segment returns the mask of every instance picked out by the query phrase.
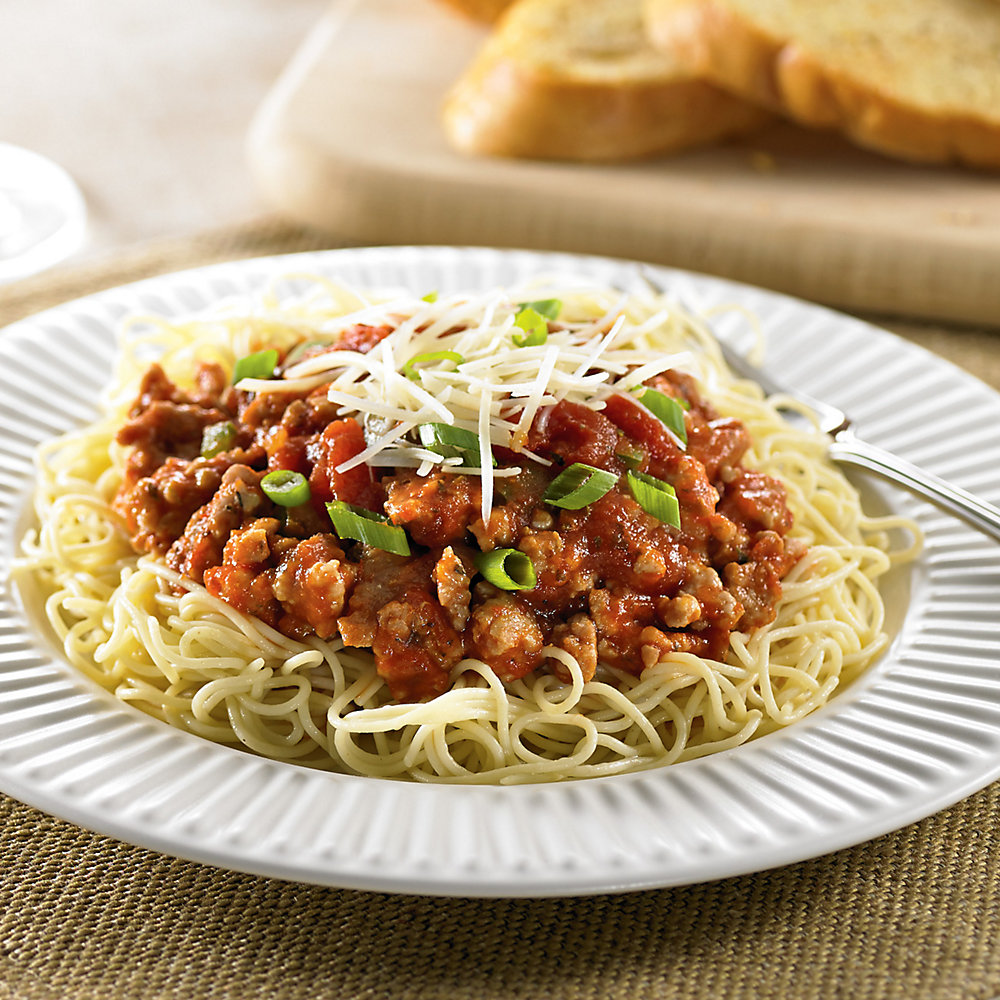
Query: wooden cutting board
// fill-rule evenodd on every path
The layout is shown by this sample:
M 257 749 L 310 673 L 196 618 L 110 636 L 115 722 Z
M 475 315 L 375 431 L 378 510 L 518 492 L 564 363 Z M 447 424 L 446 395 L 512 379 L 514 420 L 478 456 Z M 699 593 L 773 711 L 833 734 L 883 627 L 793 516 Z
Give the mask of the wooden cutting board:
M 438 121 L 444 92 L 475 53 L 487 31 L 432 0 L 337 0 L 303 45 L 256 114 L 248 141 L 250 166 L 265 198 L 283 214 L 351 242 L 370 244 L 441 243 L 510 246 L 577 251 L 641 259 L 738 279 L 844 308 L 1000 326 L 1000 173 L 912 166 L 857 150 L 835 136 L 779 125 L 741 141 L 641 163 L 602 166 L 473 158 L 450 151 Z

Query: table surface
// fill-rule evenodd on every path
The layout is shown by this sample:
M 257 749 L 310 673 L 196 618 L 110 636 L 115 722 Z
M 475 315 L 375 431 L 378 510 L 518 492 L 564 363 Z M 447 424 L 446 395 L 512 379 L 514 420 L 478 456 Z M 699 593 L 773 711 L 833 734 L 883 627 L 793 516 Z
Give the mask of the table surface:
M 297 46 L 328 5 L 328 0 L 108 0 L 39 0 L 31 3 L 4 3 L 0 42 L 0 140 L 27 147 L 54 159 L 74 177 L 87 199 L 89 214 L 88 238 L 76 261 L 137 243 L 224 226 L 265 210 L 247 169 L 244 146 L 247 128 L 253 113 Z
M 0 1000 L 202 1000 L 238 996 L 243 1000 L 367 1000 L 373 996 L 405 1000 L 654 1000 L 658 999 L 797 1000 L 985 1000 L 1000 997 L 1000 786 L 999 781 L 943 811 L 876 840 L 796 865 L 733 879 L 640 893 L 561 900 L 434 899 L 298 885 L 195 864 L 101 837 L 0 795 Z M 0 296 L 0 323 L 126 281 L 218 260 L 319 248 L 326 238 L 267 221 L 185 239 L 161 241 L 22 283 L 14 295 Z M 895 329 L 1000 386 L 1000 359 L 994 332 L 894 324 Z

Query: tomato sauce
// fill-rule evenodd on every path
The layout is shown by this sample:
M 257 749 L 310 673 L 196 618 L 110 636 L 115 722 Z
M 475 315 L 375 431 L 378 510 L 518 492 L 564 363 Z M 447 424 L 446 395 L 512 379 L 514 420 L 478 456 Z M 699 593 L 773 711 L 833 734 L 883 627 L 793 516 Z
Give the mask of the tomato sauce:
M 409 469 L 337 468 L 366 448 L 365 430 L 356 419 L 339 417 L 321 388 L 307 394 L 272 393 L 255 396 L 228 387 L 217 366 L 201 365 L 192 392 L 183 392 L 153 365 L 117 439 L 132 448 L 115 506 L 127 523 L 136 550 L 152 552 L 226 602 L 293 637 L 341 638 L 347 646 L 368 647 L 395 700 L 420 700 L 443 692 L 463 657 L 482 658 L 507 682 L 544 669 L 564 676 L 564 665 L 544 651 L 554 646 L 572 654 L 590 678 L 600 661 L 636 675 L 673 651 L 722 658 L 733 630 L 753 630 L 773 620 L 783 577 L 802 553 L 786 536 L 793 523 L 780 482 L 740 464 L 750 440 L 740 421 L 719 417 L 686 375 L 669 372 L 652 379 L 652 387 L 685 403 L 688 441 L 684 448 L 656 416 L 630 395 L 611 395 L 600 410 L 566 400 L 539 412 L 528 432 L 526 447 L 551 463 L 545 467 L 496 448 L 499 465 L 521 465 L 522 475 L 496 478 L 492 514 L 484 524 L 480 478 L 433 471 L 423 478 Z M 337 499 L 387 517 L 407 531 L 412 556 L 394 555 L 335 535 L 324 505 Z M 564 510 L 543 501 L 544 492 L 558 472 L 577 461 L 617 474 L 612 489 L 581 510 Z M 477 573 L 475 555 L 496 548 L 516 548 L 530 559 L 538 581 L 530 590 L 502 591 Z M 660 521 L 641 506 L 626 483 L 630 469 L 672 484 L 680 507 L 680 528 Z M 278 468 L 301 473 L 310 483 L 310 501 L 295 508 L 277 507 L 260 486 L 263 475 Z M 208 458 L 200 455 L 203 430 L 224 420 L 234 427 L 228 450 Z M 385 328 L 360 327 L 349 330 L 341 349 L 368 350 L 385 335 Z

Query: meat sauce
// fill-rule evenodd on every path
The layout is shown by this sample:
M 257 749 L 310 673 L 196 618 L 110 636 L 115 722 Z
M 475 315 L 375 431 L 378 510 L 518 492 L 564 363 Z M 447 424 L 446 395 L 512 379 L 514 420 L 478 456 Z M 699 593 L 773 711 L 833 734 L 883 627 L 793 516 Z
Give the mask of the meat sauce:
M 482 521 L 480 478 L 435 472 L 420 478 L 413 470 L 374 470 L 363 464 L 341 474 L 336 467 L 366 448 L 364 429 L 355 419 L 339 417 L 321 387 L 308 394 L 247 394 L 229 386 L 221 367 L 202 363 L 190 393 L 176 387 L 156 364 L 149 369 L 117 441 L 131 448 L 116 503 L 137 551 L 154 553 L 217 597 L 292 637 L 341 638 L 346 646 L 371 648 L 379 671 L 397 701 L 421 700 L 446 690 L 452 668 L 467 656 L 484 660 L 508 683 L 541 669 L 564 675 L 566 667 L 544 650 L 553 645 L 573 655 L 589 679 L 600 661 L 637 675 L 672 651 L 721 658 L 735 629 L 752 630 L 773 621 L 782 578 L 802 553 L 800 544 L 785 537 L 793 521 L 780 482 L 739 464 L 750 442 L 742 423 L 717 415 L 686 375 L 668 371 L 649 384 L 687 405 L 688 446 L 682 449 L 656 416 L 629 395 L 611 395 L 601 412 L 567 400 L 540 411 L 529 430 L 527 448 L 552 462 L 547 468 L 496 448 L 499 466 L 519 465 L 526 471 L 515 477 L 497 477 L 490 519 Z M 382 514 L 406 530 L 412 544 L 409 558 L 336 537 L 324 506 L 335 498 Z M 542 494 L 560 469 L 578 461 L 620 474 L 618 485 L 582 510 L 563 510 L 544 503 Z M 498 547 L 519 549 L 532 560 L 538 583 L 530 590 L 503 592 L 477 575 L 473 555 Z M 624 482 L 630 468 L 672 483 L 680 505 L 680 529 L 662 523 L 642 509 Z M 299 472 L 309 481 L 311 499 L 299 507 L 277 507 L 260 488 L 263 475 L 278 468 Z M 225 451 L 208 458 L 200 455 L 204 429 L 226 421 L 236 430 Z M 360 325 L 347 332 L 341 345 L 367 352 L 389 329 Z

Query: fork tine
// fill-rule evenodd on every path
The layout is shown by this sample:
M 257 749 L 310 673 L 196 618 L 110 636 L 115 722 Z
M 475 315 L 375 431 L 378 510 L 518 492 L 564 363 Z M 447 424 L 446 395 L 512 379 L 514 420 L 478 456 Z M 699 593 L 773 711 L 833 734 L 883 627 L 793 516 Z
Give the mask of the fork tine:
M 734 372 L 742 377 L 755 382 L 762 388 L 767 396 L 782 395 L 795 395 L 772 379 L 768 374 L 749 363 L 744 357 L 720 339 L 716 339 L 726 363 Z
M 745 357 L 732 348 L 710 330 L 723 355 L 725 362 L 735 373 L 760 385 L 767 395 L 788 395 L 787 391 L 775 382 L 766 374 L 748 362 Z M 669 293 L 649 274 L 646 265 L 640 265 L 637 270 L 639 279 L 656 295 L 664 296 Z M 686 313 L 695 314 L 679 299 L 674 300 Z
M 779 383 L 764 371 L 751 363 L 741 354 L 716 335 L 711 328 L 707 327 L 718 345 L 728 367 L 739 376 L 754 382 L 769 396 L 782 396 L 798 401 L 813 411 L 824 431 L 832 436 L 850 426 L 850 420 L 845 413 L 833 405 L 814 398 L 803 392 L 791 389 Z M 669 294 L 649 273 L 646 265 L 638 265 L 637 276 L 653 294 L 664 296 Z M 694 311 L 687 308 L 683 302 L 674 298 L 679 307 L 694 316 Z M 796 411 L 789 409 L 788 413 L 793 414 L 801 419 L 802 415 Z

